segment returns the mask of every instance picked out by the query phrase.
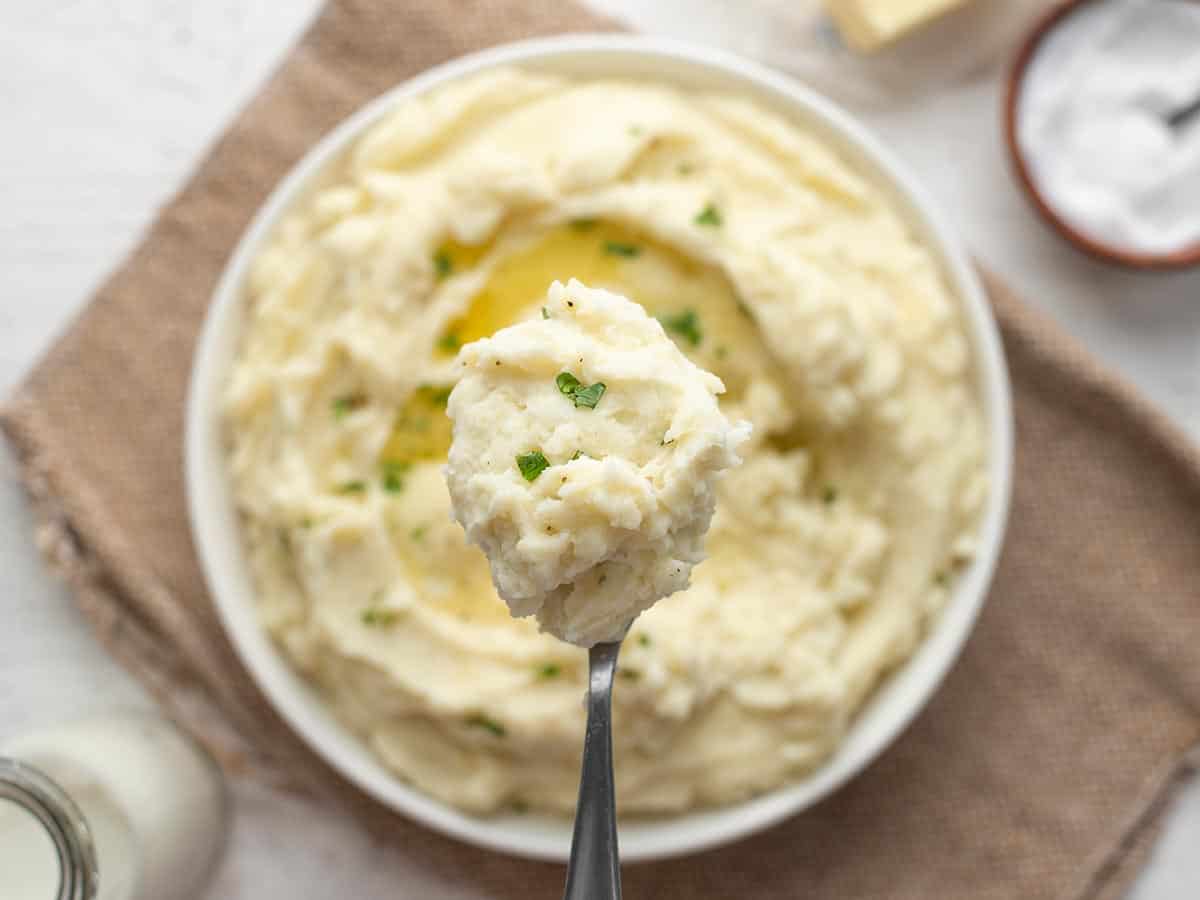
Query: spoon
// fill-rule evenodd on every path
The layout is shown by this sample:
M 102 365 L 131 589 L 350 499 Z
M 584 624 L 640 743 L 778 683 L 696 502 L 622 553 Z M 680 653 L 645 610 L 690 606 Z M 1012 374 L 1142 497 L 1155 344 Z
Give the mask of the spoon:
M 584 743 L 581 776 L 564 900 L 621 900 L 621 885 L 616 822 L 611 729 L 611 700 L 613 680 L 621 645 L 619 641 L 593 645 L 589 651 L 589 680 L 587 724 Z

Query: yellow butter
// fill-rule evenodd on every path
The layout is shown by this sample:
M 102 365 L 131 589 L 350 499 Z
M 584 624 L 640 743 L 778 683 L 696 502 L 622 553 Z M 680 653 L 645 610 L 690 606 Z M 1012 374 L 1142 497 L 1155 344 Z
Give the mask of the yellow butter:
M 826 0 L 827 9 L 847 43 L 855 49 L 865 52 L 872 52 L 896 40 L 918 27 L 964 4 L 968 0 Z

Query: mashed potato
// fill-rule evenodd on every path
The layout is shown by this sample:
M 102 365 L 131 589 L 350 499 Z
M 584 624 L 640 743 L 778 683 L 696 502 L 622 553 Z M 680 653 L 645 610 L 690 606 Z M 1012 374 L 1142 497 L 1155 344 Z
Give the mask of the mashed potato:
M 465 347 L 459 359 L 465 369 L 449 399 L 448 413 L 454 425 L 446 476 L 454 513 L 470 541 L 486 553 L 498 591 L 515 616 L 535 615 L 543 630 L 580 647 L 621 639 L 636 616 L 660 599 L 686 587 L 692 568 L 703 558 L 703 540 L 713 514 L 717 473 L 738 462 L 734 449 L 745 439 L 750 426 L 732 427 L 719 410 L 715 396 L 725 389 L 719 379 L 690 362 L 640 306 L 618 295 L 588 288 L 573 279 L 568 286 L 553 282 L 541 318 L 520 323 Z
M 336 713 L 396 773 L 432 796 L 474 812 L 526 807 L 569 814 L 576 800 L 587 654 L 512 616 L 492 586 L 486 561 L 453 520 L 442 470 L 451 438 L 446 409 L 459 347 L 523 319 L 537 319 L 550 282 L 569 277 L 637 299 L 696 364 L 723 380 L 722 413 L 755 429 L 738 451 L 745 461 L 722 478 L 705 552 L 687 587 L 640 615 L 624 645 L 614 698 L 617 797 L 627 813 L 664 813 L 733 802 L 801 777 L 827 759 L 880 679 L 910 655 L 945 601 L 956 569 L 969 555 L 986 493 L 984 427 L 960 312 L 932 254 L 908 228 L 887 193 L 804 128 L 737 96 L 686 92 L 652 82 L 574 80 L 516 71 L 491 71 L 398 104 L 328 168 L 276 227 L 248 274 L 244 336 L 225 397 L 231 477 L 263 625 Z

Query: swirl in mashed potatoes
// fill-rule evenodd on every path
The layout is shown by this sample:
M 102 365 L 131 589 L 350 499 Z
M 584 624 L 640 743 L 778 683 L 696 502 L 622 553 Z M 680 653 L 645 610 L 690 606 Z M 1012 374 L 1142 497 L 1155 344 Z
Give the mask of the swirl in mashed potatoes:
M 574 80 L 510 70 L 493 71 L 402 102 L 367 131 L 285 216 L 251 267 L 244 337 L 225 397 L 230 469 L 264 626 L 335 711 L 395 773 L 441 800 L 480 813 L 514 807 L 568 813 L 575 805 L 587 656 L 511 615 L 492 587 L 486 561 L 453 520 L 442 472 L 451 433 L 446 411 L 458 347 L 539 312 L 549 283 L 570 277 L 637 298 L 696 363 L 722 378 L 724 415 L 754 424 L 739 465 L 721 480 L 704 562 L 695 567 L 690 586 L 641 615 L 625 643 L 614 699 L 618 797 L 626 812 L 665 813 L 737 801 L 801 777 L 828 758 L 878 681 L 913 652 L 948 595 L 954 571 L 969 556 L 986 493 L 984 427 L 961 316 L 934 260 L 881 190 L 803 128 L 737 96 L 686 92 L 649 82 Z

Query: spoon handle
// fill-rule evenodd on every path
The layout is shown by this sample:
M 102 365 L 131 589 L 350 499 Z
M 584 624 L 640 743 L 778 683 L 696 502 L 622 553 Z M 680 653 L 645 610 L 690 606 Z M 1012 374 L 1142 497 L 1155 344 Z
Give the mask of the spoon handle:
M 615 668 L 621 644 L 613 642 L 594 645 L 589 652 L 589 676 L 588 711 L 580 785 L 564 900 L 621 900 L 621 888 L 616 823 L 611 730 L 611 698 Z

